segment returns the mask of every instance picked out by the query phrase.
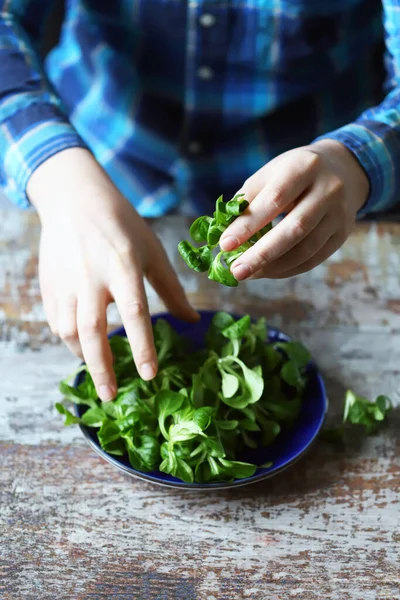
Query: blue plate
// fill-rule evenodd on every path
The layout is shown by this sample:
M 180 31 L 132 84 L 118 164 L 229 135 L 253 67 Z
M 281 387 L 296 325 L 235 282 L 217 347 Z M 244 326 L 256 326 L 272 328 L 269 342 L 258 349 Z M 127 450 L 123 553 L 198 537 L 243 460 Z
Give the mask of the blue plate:
M 304 455 L 316 438 L 321 429 L 325 419 L 328 403 L 324 382 L 314 362 L 308 366 L 309 377 L 304 396 L 301 412 L 294 426 L 289 430 L 280 434 L 270 447 L 247 451 L 238 458 L 261 465 L 272 462 L 272 466 L 268 468 L 259 468 L 254 475 L 248 478 L 226 483 L 186 483 L 170 475 L 158 471 L 143 473 L 133 468 L 127 458 L 111 456 L 102 450 L 97 439 L 96 430 L 82 425 L 79 426 L 87 440 L 96 452 L 115 467 L 132 476 L 161 485 L 186 489 L 218 489 L 235 487 L 247 485 L 268 478 L 287 468 Z M 192 340 L 196 347 L 202 347 L 204 343 L 204 336 L 215 313 L 214 311 L 200 311 L 201 320 L 193 324 L 184 323 L 167 313 L 155 315 L 151 318 L 153 323 L 159 318 L 163 318 L 179 333 Z M 268 337 L 270 342 L 279 341 L 290 341 L 290 337 L 269 325 L 268 330 Z M 75 404 L 75 412 L 78 417 L 84 412 L 85 407 Z M 110 334 L 110 337 L 117 335 L 125 336 L 124 328 L 120 328 Z M 74 386 L 79 384 L 84 374 L 80 374 L 75 381 Z M 233 317 L 239 318 L 238 314 Z

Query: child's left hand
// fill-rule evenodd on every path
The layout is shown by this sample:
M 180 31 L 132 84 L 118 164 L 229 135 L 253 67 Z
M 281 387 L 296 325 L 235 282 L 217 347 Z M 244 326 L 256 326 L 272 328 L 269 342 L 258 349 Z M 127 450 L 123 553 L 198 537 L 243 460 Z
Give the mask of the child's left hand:
M 323 262 L 345 242 L 355 223 L 357 213 L 367 199 L 369 191 L 369 180 L 354 155 L 343 145 L 333 140 L 323 140 L 311 145 L 286 152 L 268 163 L 245 182 L 241 190 L 250 204 L 246 211 L 231 224 L 221 237 L 220 243 L 222 250 L 233 250 L 282 213 L 287 213 L 283 220 L 233 263 L 231 270 L 237 280 L 251 278 L 285 278 L 308 271 Z

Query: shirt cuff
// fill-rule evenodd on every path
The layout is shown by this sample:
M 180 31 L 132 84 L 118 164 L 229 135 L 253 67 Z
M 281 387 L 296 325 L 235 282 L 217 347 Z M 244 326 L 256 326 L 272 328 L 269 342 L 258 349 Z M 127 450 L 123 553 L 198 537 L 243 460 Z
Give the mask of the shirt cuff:
M 0 185 L 6 196 L 19 207 L 28 209 L 31 205 L 26 194 L 27 183 L 34 171 L 44 162 L 52 156 L 63 150 L 74 147 L 88 147 L 73 127 L 54 105 L 33 104 L 22 110 L 18 111 L 0 124 Z
M 337 130 L 318 137 L 315 141 L 326 139 L 333 139 L 345 145 L 355 156 L 368 177 L 370 185 L 370 191 L 366 202 L 357 215 L 362 217 L 370 213 L 384 211 L 394 206 L 398 200 L 396 196 L 396 190 L 400 190 L 399 174 L 396 176 L 394 165 L 400 154 L 400 139 L 398 132 L 394 132 L 389 126 L 381 122 L 357 122 L 345 126 Z

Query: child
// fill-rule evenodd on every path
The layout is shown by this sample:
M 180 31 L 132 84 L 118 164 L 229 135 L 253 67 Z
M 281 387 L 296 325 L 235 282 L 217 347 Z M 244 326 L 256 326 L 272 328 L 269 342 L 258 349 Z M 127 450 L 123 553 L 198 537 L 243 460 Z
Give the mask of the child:
M 157 367 L 143 277 L 147 278 L 172 313 L 186 320 L 197 319 L 159 242 L 142 218 L 163 215 L 189 198 L 198 213 L 208 214 L 220 192 L 227 197 L 240 189 L 251 203 L 247 211 L 228 228 L 220 242 L 223 249 L 230 251 L 282 212 L 288 216 L 234 263 L 232 271 L 237 280 L 260 277 L 288 277 L 314 268 L 344 243 L 358 215 L 394 206 L 400 191 L 400 129 L 398 74 L 400 70 L 400 13 L 397 0 L 384 0 L 388 74 L 386 99 L 382 94 L 381 46 L 384 32 L 379 0 L 281 0 L 223 0 L 69 0 L 59 42 L 43 63 L 38 49 L 51 0 L 0 0 L 0 183 L 9 197 L 21 207 L 35 206 L 41 219 L 40 280 L 45 309 L 52 330 L 60 335 L 72 351 L 86 360 L 101 400 L 112 400 L 117 389 L 106 331 L 106 307 L 111 301 L 117 302 L 141 377 L 151 379 Z

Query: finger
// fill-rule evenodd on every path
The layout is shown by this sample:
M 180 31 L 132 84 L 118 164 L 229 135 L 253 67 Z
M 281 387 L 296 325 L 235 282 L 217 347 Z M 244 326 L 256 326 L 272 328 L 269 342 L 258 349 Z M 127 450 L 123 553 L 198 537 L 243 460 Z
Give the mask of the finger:
M 240 281 L 247 278 L 257 271 L 265 268 L 296 246 L 310 234 L 321 221 L 326 211 L 319 189 L 311 192 L 280 222 L 234 262 L 231 270 L 235 278 Z
M 262 187 L 247 209 L 223 233 L 220 240 L 220 245 L 223 250 L 230 251 L 242 244 L 268 224 L 276 217 L 284 212 L 288 212 L 288 208 L 313 184 L 316 174 L 316 168 L 319 163 L 319 157 L 314 153 L 305 151 L 301 153 L 292 153 L 290 158 L 281 161 L 279 170 L 271 174 L 270 179 L 264 178 Z
M 120 313 L 132 351 L 134 360 L 139 373 L 143 380 L 148 380 L 153 379 L 157 372 L 157 357 L 154 343 L 152 326 L 149 311 L 148 304 L 143 282 L 143 276 L 138 267 L 131 270 L 127 269 L 118 273 L 116 277 L 112 292 Z
M 311 270 L 325 261 L 340 248 L 343 243 L 343 239 L 338 235 L 335 235 L 330 238 L 322 249 L 312 257 L 295 268 L 282 273 L 274 278 L 278 279 L 289 278 L 306 272 Z
M 266 182 L 276 177 L 276 175 L 280 170 L 282 166 L 288 159 L 288 155 L 294 154 L 293 149 L 277 156 L 268 162 L 245 181 L 239 193 L 244 193 L 249 203 L 251 203 L 265 185 Z M 298 148 L 295 152 L 297 155 L 304 150 Z
M 77 321 L 77 300 L 75 296 L 63 296 L 62 298 L 58 298 L 57 303 L 58 310 L 57 319 L 57 331 L 59 336 L 73 354 L 83 359 L 82 349 L 79 340 Z
M 150 252 L 151 260 L 151 265 L 146 275 L 149 282 L 165 304 L 166 308 L 176 317 L 189 322 L 193 322 L 198 321 L 200 317 L 198 312 L 191 306 L 177 276 L 161 244 L 156 240 Z
M 92 377 L 99 397 L 103 401 L 108 401 L 114 398 L 117 392 L 117 384 L 113 368 L 113 359 L 112 354 L 107 336 L 107 320 L 106 313 L 107 309 L 106 294 L 99 290 L 86 293 L 80 293 L 78 300 L 77 313 L 77 324 L 80 342 L 85 362 Z
M 263 269 L 256 272 L 250 279 L 269 278 L 276 278 L 286 271 L 292 270 L 300 265 L 310 259 L 322 249 L 334 232 L 333 227 L 332 220 L 327 214 L 310 234 L 302 241 L 297 245 L 282 256 L 268 265 Z
M 53 334 L 58 336 L 57 317 L 57 302 L 56 298 L 52 295 L 44 292 L 42 292 L 42 301 L 44 310 L 50 329 Z

